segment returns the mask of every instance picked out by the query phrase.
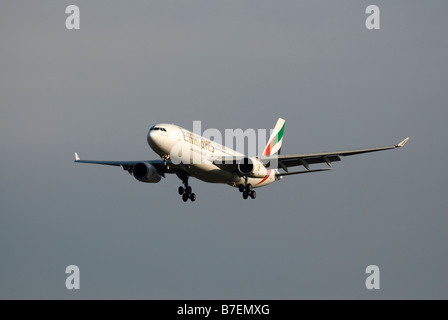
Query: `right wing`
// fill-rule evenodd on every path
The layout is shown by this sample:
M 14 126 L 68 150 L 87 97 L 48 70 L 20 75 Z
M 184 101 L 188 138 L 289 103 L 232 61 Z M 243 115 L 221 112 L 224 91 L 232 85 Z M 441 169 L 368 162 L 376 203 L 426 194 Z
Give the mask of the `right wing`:
M 132 170 L 133 166 L 137 164 L 142 162 L 151 164 L 158 170 L 160 174 L 169 173 L 174 173 L 169 169 L 172 164 L 170 160 L 167 161 L 167 167 L 162 160 L 153 160 L 131 161 L 108 161 L 86 160 L 81 160 L 78 154 L 75 152 L 75 163 L 81 163 L 96 164 L 114 166 L 121 166 L 125 170 L 132 174 Z

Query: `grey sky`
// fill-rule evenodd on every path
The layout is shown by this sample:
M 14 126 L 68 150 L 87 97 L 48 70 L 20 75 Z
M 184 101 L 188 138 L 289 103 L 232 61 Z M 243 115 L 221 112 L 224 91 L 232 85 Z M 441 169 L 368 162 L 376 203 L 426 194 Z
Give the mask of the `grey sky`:
M 251 299 L 356 298 L 365 299 L 448 298 L 447 208 L 447 144 L 448 22 L 446 1 L 400 1 L 235 1 L 37 1 L 4 2 L 0 11 L 1 68 L 0 85 L 0 299 L 18 298 Z M 73 163 L 74 150 L 87 159 L 132 160 L 157 158 L 146 143 L 147 130 L 155 123 L 171 122 L 191 129 L 193 120 L 202 120 L 202 128 L 272 128 L 279 116 L 286 119 L 283 153 L 302 153 L 388 145 L 412 137 L 404 149 L 345 158 L 330 172 L 296 176 L 257 190 L 257 200 L 243 200 L 237 189 L 190 180 L 198 198 L 195 203 L 183 203 L 176 192 L 181 180 L 172 175 L 155 185 L 139 183 L 122 169 Z M 81 10 L 81 30 L 69 32 L 65 27 L 65 6 L 76 3 Z M 366 265 L 377 264 L 381 271 L 381 289 L 369 291 L 364 287 Z M 65 288 L 65 266 L 77 264 L 81 272 L 81 290 L 69 291 Z M 370 31 L 365 28 L 365 8 L 374 3 L 381 9 L 381 30 Z

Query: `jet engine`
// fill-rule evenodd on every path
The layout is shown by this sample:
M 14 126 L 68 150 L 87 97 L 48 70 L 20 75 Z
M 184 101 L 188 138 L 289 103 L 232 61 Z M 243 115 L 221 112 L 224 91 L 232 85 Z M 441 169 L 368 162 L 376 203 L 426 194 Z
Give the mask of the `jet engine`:
M 263 163 L 256 158 L 250 158 L 244 157 L 246 158 L 241 159 L 238 164 L 238 170 L 240 173 L 242 175 L 251 177 L 262 178 L 266 176 L 268 172 Z
M 134 177 L 138 180 L 142 182 L 151 183 L 156 183 L 160 181 L 161 180 L 161 176 L 158 172 L 156 168 L 151 164 L 150 163 L 140 162 L 133 166 L 132 172 Z

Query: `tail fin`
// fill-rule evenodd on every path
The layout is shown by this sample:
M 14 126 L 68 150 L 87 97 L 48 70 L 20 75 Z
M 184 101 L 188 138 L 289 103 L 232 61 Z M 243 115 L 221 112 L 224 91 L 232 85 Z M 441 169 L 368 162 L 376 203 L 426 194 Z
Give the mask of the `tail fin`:
M 285 124 L 285 120 L 281 118 L 279 118 L 274 129 L 272 134 L 268 141 L 268 143 L 265 148 L 262 155 L 273 155 L 276 153 L 280 154 L 280 150 L 281 148 L 284 131 Z

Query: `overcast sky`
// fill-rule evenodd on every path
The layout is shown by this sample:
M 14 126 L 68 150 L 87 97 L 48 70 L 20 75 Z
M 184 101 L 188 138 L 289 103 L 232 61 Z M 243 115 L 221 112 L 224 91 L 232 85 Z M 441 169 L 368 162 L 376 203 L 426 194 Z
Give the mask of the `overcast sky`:
M 444 1 L 322 1 L 204 1 L 9 1 L 1 3 L 0 18 L 0 162 L 0 298 L 5 299 L 329 299 L 448 299 L 447 169 L 448 69 L 448 3 Z M 409 143 L 401 149 L 344 158 L 329 172 L 286 177 L 281 181 L 257 190 L 257 200 L 243 200 L 237 189 L 224 185 L 213 185 L 190 179 L 198 201 L 184 203 L 176 192 L 181 180 L 171 174 L 157 184 L 142 184 L 120 168 L 72 163 L 75 150 L 85 159 L 116 160 L 158 159 L 145 140 L 149 127 L 160 122 L 174 123 L 191 130 L 194 120 L 202 120 L 202 128 L 273 128 L 278 117 L 286 119 L 282 153 L 302 153 L 392 145 L 410 135 Z M 65 289 L 65 267 L 74 264 L 81 269 L 81 290 Z M 380 6 L 380 30 L 367 30 L 365 9 L 370 3 Z M 65 8 L 72 3 L 80 6 L 80 30 L 67 30 Z M 366 290 L 366 266 L 379 265 L 381 290 Z

